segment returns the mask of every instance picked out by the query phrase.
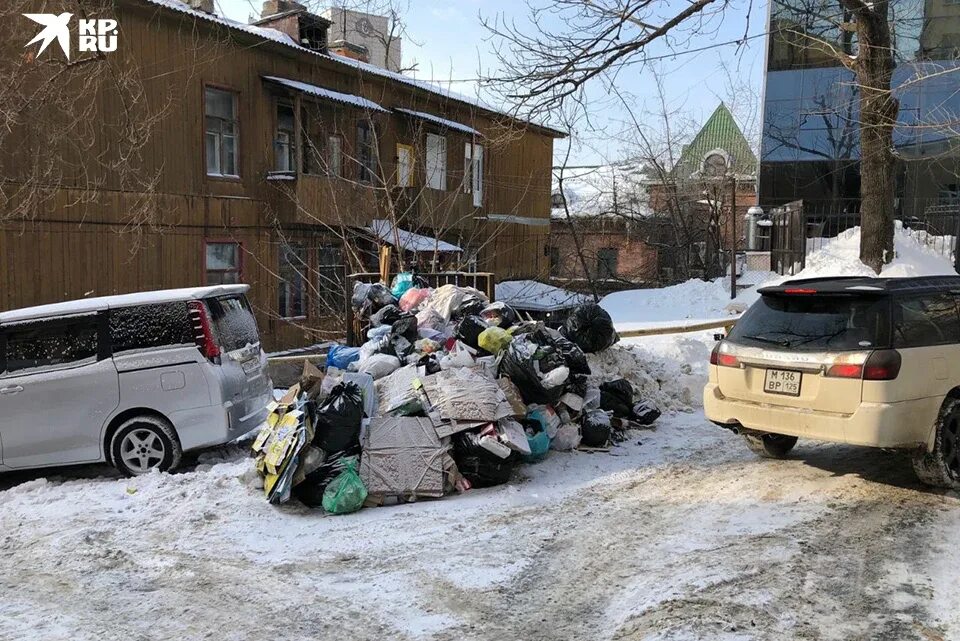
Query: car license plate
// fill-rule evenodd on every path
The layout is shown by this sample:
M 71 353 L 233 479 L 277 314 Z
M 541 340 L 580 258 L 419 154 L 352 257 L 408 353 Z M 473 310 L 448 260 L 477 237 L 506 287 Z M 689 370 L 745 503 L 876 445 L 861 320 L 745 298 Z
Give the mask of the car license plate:
M 776 369 L 767 369 L 765 374 L 764 391 L 768 393 L 796 396 L 800 396 L 800 390 L 802 377 L 802 373 L 797 371 Z

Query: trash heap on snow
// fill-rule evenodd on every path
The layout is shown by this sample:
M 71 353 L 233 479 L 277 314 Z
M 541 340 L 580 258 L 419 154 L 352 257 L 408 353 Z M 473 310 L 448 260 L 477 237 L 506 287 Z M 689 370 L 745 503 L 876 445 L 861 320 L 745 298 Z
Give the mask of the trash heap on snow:
M 593 383 L 586 354 L 607 349 L 619 340 L 609 315 L 594 303 L 575 308 L 560 332 L 522 318 L 505 303 L 492 303 L 477 289 L 447 285 L 430 290 L 410 274 L 400 274 L 390 288 L 382 284 L 357 284 L 352 303 L 359 317 L 369 320 L 368 340 L 360 347 L 335 346 L 329 350 L 325 373 L 307 362 L 301 382 L 268 407 L 269 417 L 252 446 L 268 500 L 279 505 L 294 497 L 307 505 L 340 514 L 383 503 L 413 500 L 506 483 L 517 464 L 539 462 L 552 450 L 603 449 L 624 439 L 626 430 L 653 423 L 661 414 L 653 404 L 636 401 L 630 382 L 623 379 Z

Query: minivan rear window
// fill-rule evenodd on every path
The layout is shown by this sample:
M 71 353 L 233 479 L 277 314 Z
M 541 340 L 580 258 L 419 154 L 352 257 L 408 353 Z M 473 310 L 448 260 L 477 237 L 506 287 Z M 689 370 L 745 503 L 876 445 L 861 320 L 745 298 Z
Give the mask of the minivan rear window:
M 245 296 L 239 295 L 215 298 L 206 300 L 216 334 L 222 349 L 228 352 L 246 347 L 249 344 L 258 345 L 260 341 L 256 320 Z
M 869 349 L 889 346 L 889 301 L 885 298 L 850 296 L 764 295 L 751 307 L 735 325 L 727 338 L 732 342 L 743 345 L 781 348 L 799 351 L 844 351 Z

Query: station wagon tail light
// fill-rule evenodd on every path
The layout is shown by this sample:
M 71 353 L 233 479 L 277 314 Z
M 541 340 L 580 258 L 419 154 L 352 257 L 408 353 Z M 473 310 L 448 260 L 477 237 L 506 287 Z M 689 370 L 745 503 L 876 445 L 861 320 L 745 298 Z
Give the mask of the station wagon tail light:
M 193 324 L 194 336 L 196 343 L 202 354 L 209 359 L 213 359 L 220 356 L 220 348 L 213 335 L 212 329 L 208 312 L 205 305 L 202 301 L 191 301 L 188 303 L 190 311 L 190 317 Z
M 718 343 L 711 352 L 710 359 L 710 364 L 727 367 L 740 367 L 739 359 L 734 355 L 721 351 L 721 347 L 724 343 Z
M 889 349 L 887 350 L 877 350 L 870 353 L 863 363 L 847 362 L 838 362 L 830 366 L 826 372 L 826 377 L 871 380 L 879 381 L 886 380 L 893 380 L 898 376 L 901 364 L 901 355 L 895 350 Z
M 864 366 L 864 371 L 863 378 L 866 380 L 892 380 L 897 378 L 901 367 L 902 361 L 900 353 L 896 350 L 892 349 L 878 350 L 871 353 Z
M 826 372 L 826 377 L 837 378 L 842 378 L 859 379 L 863 377 L 863 370 L 864 366 L 860 364 L 850 363 L 834 363 Z

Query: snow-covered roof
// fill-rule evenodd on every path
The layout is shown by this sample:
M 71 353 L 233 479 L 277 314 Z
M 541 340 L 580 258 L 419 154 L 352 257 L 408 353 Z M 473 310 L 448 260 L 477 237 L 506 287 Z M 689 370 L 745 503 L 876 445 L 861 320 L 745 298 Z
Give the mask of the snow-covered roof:
M 49 317 L 85 314 L 110 309 L 146 304 L 155 304 L 246 293 L 249 289 L 249 285 L 218 285 L 212 286 L 162 290 L 89 298 L 0 312 L 0 324 L 6 324 Z
M 419 252 L 462 252 L 461 248 L 450 243 L 427 236 L 396 228 L 389 220 L 378 219 L 371 222 L 369 229 L 374 235 L 384 242 L 408 251 Z M 396 244 L 399 238 L 399 245 Z
M 565 137 L 566 133 L 552 127 L 530 121 L 526 121 L 509 112 L 486 103 L 478 98 L 464 95 L 425 81 L 420 80 L 367 63 L 327 51 L 323 52 L 303 47 L 288 35 L 276 29 L 235 21 L 225 17 L 194 9 L 179 0 L 140 0 L 147 4 L 172 10 L 192 17 L 240 31 L 310 54 L 325 58 L 345 66 L 353 67 L 362 72 L 390 79 L 400 83 L 492 112 L 522 121 L 558 136 Z
M 395 108 L 394 111 L 436 124 L 442 127 L 459 131 L 476 136 L 481 136 L 480 132 L 473 128 L 466 125 L 431 114 L 402 108 Z
M 518 280 L 514 281 L 506 281 L 496 284 L 495 300 L 503 302 L 517 309 L 533 311 L 547 312 L 570 308 L 591 301 L 590 297 L 534 280 Z
M 313 96 L 363 109 L 387 113 L 389 111 L 376 103 L 363 97 L 337 91 L 295 80 L 272 76 L 263 76 L 263 79 Z

